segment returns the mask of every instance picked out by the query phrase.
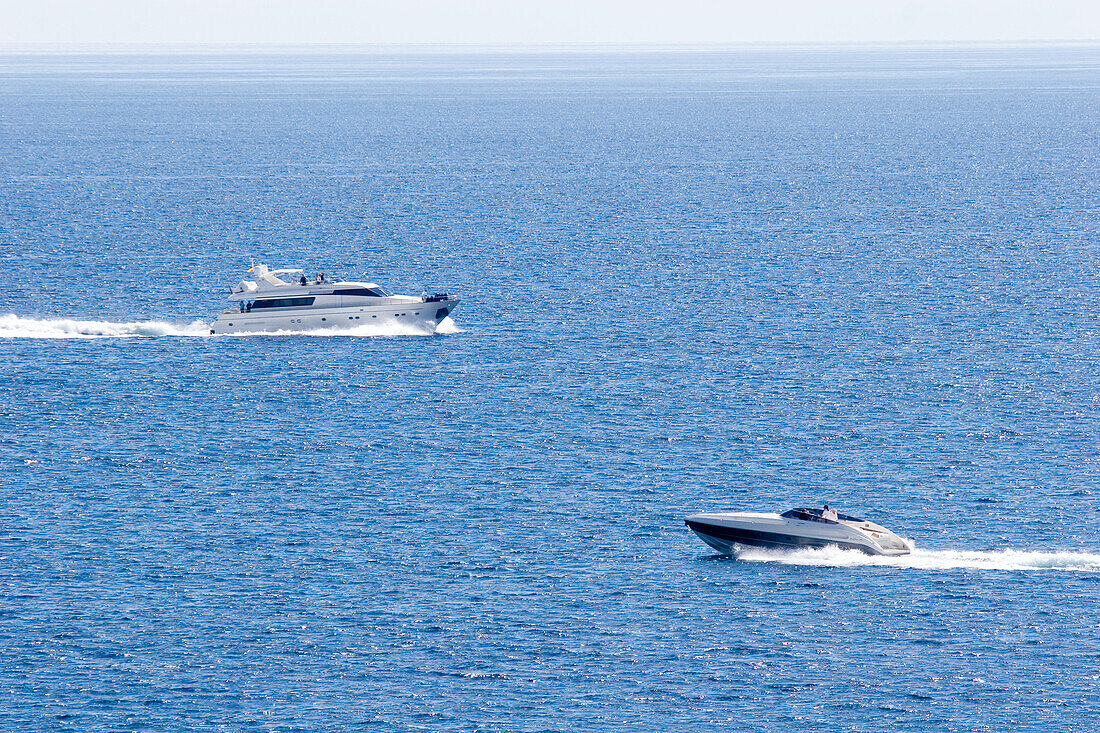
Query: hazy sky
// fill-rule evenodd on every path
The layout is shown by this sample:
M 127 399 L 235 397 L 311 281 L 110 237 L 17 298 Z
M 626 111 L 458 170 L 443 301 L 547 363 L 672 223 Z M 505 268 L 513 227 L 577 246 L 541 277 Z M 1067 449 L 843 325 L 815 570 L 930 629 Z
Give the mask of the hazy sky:
M 758 0 L 754 2 L 707 0 L 469 0 L 103 0 L 0 0 L 0 44 L 249 44 L 253 43 L 454 44 L 639 43 L 677 44 L 958 41 L 989 41 L 1100 40 L 1100 0 L 925 0 Z

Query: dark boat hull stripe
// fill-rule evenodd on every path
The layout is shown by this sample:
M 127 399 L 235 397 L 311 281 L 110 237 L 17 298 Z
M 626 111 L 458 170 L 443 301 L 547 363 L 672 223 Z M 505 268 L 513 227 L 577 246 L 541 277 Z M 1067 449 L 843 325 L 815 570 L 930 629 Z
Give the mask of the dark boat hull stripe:
M 750 546 L 788 548 L 836 546 L 846 549 L 856 549 L 869 554 L 878 554 L 872 549 L 861 545 L 834 540 L 768 532 L 710 524 L 690 520 L 686 520 L 687 526 L 701 536 L 705 536 L 718 540 L 720 544 L 738 544 Z

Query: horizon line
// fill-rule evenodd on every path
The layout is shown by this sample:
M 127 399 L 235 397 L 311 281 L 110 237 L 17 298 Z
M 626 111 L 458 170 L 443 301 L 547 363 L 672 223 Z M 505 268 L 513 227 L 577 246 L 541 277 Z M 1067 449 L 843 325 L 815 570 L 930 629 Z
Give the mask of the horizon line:
M 433 53 L 441 55 L 480 53 L 562 53 L 683 52 L 769 50 L 845 50 L 905 48 L 980 49 L 1015 48 L 1100 47 L 1100 38 L 1094 39 L 991 40 L 952 41 L 936 40 L 912 41 L 778 41 L 705 43 L 620 42 L 458 43 L 358 43 L 336 42 L 312 43 L 283 43 L 273 42 L 213 43 L 102 42 L 86 43 L 0 43 L 0 55 L 44 54 L 59 55 L 99 54 L 112 55 L 189 53 L 196 55 L 210 53 L 244 55 L 276 51 L 281 53 L 305 55 L 328 53 L 364 54 L 405 53 Z

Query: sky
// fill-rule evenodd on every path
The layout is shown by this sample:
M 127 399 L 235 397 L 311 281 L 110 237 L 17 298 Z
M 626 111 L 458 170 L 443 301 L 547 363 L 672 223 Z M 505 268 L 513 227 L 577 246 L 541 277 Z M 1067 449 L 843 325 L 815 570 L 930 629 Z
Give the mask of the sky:
M 165 45 L 438 44 L 496 45 L 589 44 L 658 44 L 662 45 L 955 42 L 999 43 L 1100 40 L 1100 0 L 757 0 L 751 3 L 734 0 L 347 0 L 0 0 L 0 46 L 44 45 L 55 46 L 161 44 Z

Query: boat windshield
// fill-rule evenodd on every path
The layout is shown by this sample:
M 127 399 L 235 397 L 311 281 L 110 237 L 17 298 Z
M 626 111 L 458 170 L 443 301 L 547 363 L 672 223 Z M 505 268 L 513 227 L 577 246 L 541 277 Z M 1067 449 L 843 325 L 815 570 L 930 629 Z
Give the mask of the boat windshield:
M 835 522 L 831 519 L 826 519 L 823 515 L 823 509 L 812 507 L 804 507 L 800 508 L 794 508 L 784 512 L 781 516 L 785 518 L 797 519 L 805 521 L 830 522 Z M 855 522 L 864 522 L 865 520 L 849 515 L 839 514 L 836 516 L 839 520 Z
M 334 295 L 369 297 L 387 297 L 391 295 L 388 291 L 380 287 L 371 287 L 369 288 L 340 288 L 333 291 Z
M 804 521 L 831 522 L 833 520 L 827 519 L 823 516 L 823 510 L 818 508 L 803 507 L 805 508 L 793 508 L 780 515 L 785 518 L 796 519 Z

